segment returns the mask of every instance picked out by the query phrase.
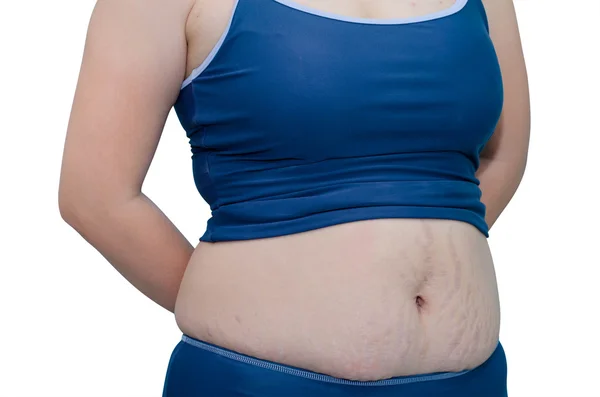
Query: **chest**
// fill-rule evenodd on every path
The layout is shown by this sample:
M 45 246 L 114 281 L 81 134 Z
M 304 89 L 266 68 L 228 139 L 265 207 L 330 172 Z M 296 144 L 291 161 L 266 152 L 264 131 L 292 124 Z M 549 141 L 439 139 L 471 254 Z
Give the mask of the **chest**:
M 342 17 L 365 19 L 383 19 L 414 18 L 443 11 L 454 6 L 458 0 L 294 0 L 290 2 L 283 0 L 284 3 L 291 4 L 298 7 L 304 7 L 312 12 L 320 12 Z M 190 74 L 194 68 L 200 65 L 217 43 L 227 27 L 237 0 L 197 0 L 190 14 L 186 28 L 186 34 L 188 42 L 188 61 L 186 75 Z M 277 0 L 265 0 L 274 2 Z
M 230 30 L 231 10 L 226 10 L 227 23 L 219 35 L 221 43 L 208 66 L 187 85 L 176 107 L 182 123 L 191 135 L 202 129 L 202 146 L 234 153 L 270 153 L 291 158 L 306 158 L 316 161 L 327 156 L 340 157 L 406 152 L 456 151 L 475 153 L 492 133 L 502 107 L 502 82 L 496 55 L 485 26 L 479 0 L 471 0 L 446 18 L 435 13 L 445 7 L 430 9 L 424 13 L 439 16 L 417 23 L 399 21 L 381 24 L 377 22 L 388 1 L 350 2 L 343 9 L 327 8 L 327 4 L 340 6 L 341 2 L 323 0 L 317 9 L 305 0 L 239 0 Z M 411 17 L 400 13 L 399 0 L 387 19 Z M 342 15 L 356 19 L 347 22 Z

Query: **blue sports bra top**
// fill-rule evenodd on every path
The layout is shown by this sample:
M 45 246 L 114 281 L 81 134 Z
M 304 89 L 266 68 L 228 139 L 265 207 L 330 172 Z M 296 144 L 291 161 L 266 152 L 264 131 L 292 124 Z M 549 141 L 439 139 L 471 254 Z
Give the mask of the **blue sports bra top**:
M 200 241 L 246 240 L 286 235 L 353 221 L 381 218 L 434 218 L 468 222 L 489 238 L 478 178 L 479 154 L 497 126 L 503 103 L 503 87 L 498 59 L 489 35 L 486 16 L 481 0 L 458 0 L 448 9 L 421 17 L 398 19 L 363 19 L 331 14 L 288 0 L 236 0 L 229 25 L 208 57 L 184 82 L 174 108 L 190 142 L 195 184 L 212 211 Z

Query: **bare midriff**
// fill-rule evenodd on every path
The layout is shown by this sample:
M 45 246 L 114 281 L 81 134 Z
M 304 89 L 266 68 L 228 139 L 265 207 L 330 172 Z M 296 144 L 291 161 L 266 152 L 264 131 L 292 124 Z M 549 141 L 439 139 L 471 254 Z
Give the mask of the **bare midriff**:
M 182 332 L 192 337 L 252 356 L 346 379 L 370 380 L 424 373 L 470 369 L 482 364 L 494 351 L 499 339 L 500 312 L 494 266 L 485 235 L 470 224 L 458 221 L 435 219 L 375 219 L 342 224 L 295 234 L 271 238 L 211 243 L 200 242 L 189 263 L 180 289 L 175 312 L 177 322 Z
M 461 221 L 434 219 L 374 219 L 342 224 L 279 237 L 210 243 L 200 242 L 190 260 L 179 291 L 175 313 L 178 327 L 189 336 L 248 355 L 346 379 L 373 380 L 399 376 L 470 369 L 482 364 L 494 351 L 499 340 L 500 312 L 494 265 L 486 237 L 472 225 Z M 197 0 L 186 27 L 188 39 L 188 75 L 208 54 L 227 26 L 234 0 Z M 401 18 L 438 11 L 454 4 L 451 0 L 414 2 L 403 0 L 372 2 L 340 0 L 317 1 L 299 0 L 297 2 L 337 14 L 373 18 Z

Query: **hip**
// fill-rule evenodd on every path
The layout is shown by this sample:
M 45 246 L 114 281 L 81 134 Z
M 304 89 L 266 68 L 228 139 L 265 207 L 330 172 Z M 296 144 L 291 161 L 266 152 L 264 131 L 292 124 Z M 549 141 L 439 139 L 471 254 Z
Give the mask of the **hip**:
M 405 376 L 367 382 L 342 379 L 245 355 L 183 335 L 182 339 L 174 349 L 170 359 L 163 390 L 163 397 L 188 396 L 213 396 L 230 397 L 243 395 L 250 397 L 308 396 L 401 397 L 427 397 L 436 396 L 455 397 L 472 396 L 507 397 L 507 361 L 502 344 L 498 343 L 492 354 L 485 362 L 473 369 L 457 372 L 442 372 L 411 376 Z
M 244 354 L 341 378 L 365 381 L 435 372 L 468 370 L 482 364 L 497 347 L 500 323 L 500 313 L 493 261 L 485 237 L 470 224 L 456 221 L 429 219 L 377 219 L 350 223 L 275 238 L 215 243 L 200 243 L 190 261 L 180 288 L 175 313 L 178 326 L 186 335 Z

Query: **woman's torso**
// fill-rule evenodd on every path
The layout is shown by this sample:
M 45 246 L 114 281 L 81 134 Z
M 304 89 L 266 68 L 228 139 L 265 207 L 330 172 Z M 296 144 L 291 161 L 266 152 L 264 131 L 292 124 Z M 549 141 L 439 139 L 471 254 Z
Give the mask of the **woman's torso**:
M 459 221 L 436 219 L 374 219 L 342 224 L 279 237 L 214 243 L 200 242 L 190 261 L 177 298 L 176 319 L 182 331 L 190 336 L 250 355 L 343 378 L 370 380 L 396 376 L 443 371 L 458 371 L 479 365 L 493 352 L 498 340 L 500 313 L 493 263 L 485 236 L 471 224 Z M 197 0 L 188 22 L 188 75 L 205 59 L 226 29 L 235 0 Z M 297 0 L 303 4 L 336 14 L 360 18 L 401 18 L 429 14 L 452 6 L 453 0 L 418 1 L 336 1 Z

